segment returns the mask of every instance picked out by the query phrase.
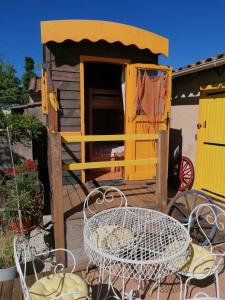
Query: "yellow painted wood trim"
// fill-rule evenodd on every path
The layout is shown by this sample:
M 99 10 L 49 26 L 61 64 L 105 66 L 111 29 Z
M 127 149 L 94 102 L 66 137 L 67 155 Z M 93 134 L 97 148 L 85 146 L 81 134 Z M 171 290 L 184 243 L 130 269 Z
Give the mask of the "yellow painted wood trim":
M 129 121 L 131 116 L 132 116 L 133 106 L 133 102 L 135 98 L 133 100 L 133 85 L 131 68 L 131 64 L 127 66 L 126 71 L 126 101 L 125 106 L 126 104 L 125 113 L 125 133 L 128 134 L 132 134 L 136 131 L 133 130 L 131 122 Z M 130 160 L 133 158 L 132 155 L 132 150 L 134 142 L 130 141 L 126 140 L 128 141 L 125 141 L 125 160 Z M 124 175 L 126 180 L 129 180 L 129 176 L 131 172 L 132 166 L 127 166 L 124 171 Z
M 134 68 L 141 69 L 146 69 L 155 70 L 164 71 L 168 72 L 172 70 L 173 69 L 169 66 L 162 65 L 148 64 L 136 63 L 138 64 L 135 64 L 131 65 L 136 67 Z
M 125 66 L 125 106 L 124 123 L 124 134 L 129 134 L 129 132 L 127 130 L 127 115 L 128 117 L 127 111 L 129 95 L 128 92 L 128 86 L 129 68 L 130 64 L 129 64 Z M 127 159 L 128 161 L 129 157 L 127 157 L 127 153 L 129 150 L 129 142 L 125 140 L 124 143 L 124 147 L 125 151 L 124 152 L 124 157 L 126 161 Z M 127 175 L 129 171 L 129 166 L 125 166 L 127 167 L 124 167 L 124 179 L 127 179 Z
M 94 169 L 98 168 L 115 167 L 123 166 L 138 165 L 145 165 L 156 164 L 158 160 L 157 158 L 151 158 L 149 159 L 128 160 L 110 161 L 93 162 L 79 163 L 63 164 L 63 170 L 77 170 Z
M 88 142 L 107 141 L 127 141 L 148 140 L 157 140 L 158 138 L 158 134 L 134 134 L 114 135 L 79 135 L 75 134 L 74 136 L 72 135 L 68 135 L 64 134 L 62 135 L 61 135 L 64 142 Z
M 110 43 L 121 42 L 124 46 L 134 45 L 140 49 L 149 49 L 152 53 L 157 54 L 162 54 L 168 57 L 168 46 L 169 42 L 166 38 L 146 30 L 124 24 L 105 21 L 87 20 L 58 20 L 56 21 L 45 21 L 41 22 L 41 39 L 43 44 L 44 44 L 50 41 L 54 41 L 59 43 L 69 39 L 74 41 L 79 42 L 85 39 L 89 40 L 93 42 L 97 42 L 101 40 L 104 40 Z
M 84 135 L 85 135 L 85 98 L 84 73 L 84 63 L 82 62 L 80 62 L 80 104 L 81 122 L 81 134 Z M 81 145 L 81 162 L 84 163 L 85 163 L 85 144 L 82 140 Z M 81 173 L 81 177 L 82 183 L 85 183 L 85 170 L 82 170 Z
M 80 55 L 80 62 L 101 62 L 117 64 L 128 64 L 130 63 L 130 59 L 123 59 L 107 57 L 91 56 Z
M 42 70 L 41 87 L 41 94 L 42 100 L 41 98 L 42 108 L 42 114 L 46 114 L 47 116 L 48 112 L 48 102 L 47 87 L 46 70 Z

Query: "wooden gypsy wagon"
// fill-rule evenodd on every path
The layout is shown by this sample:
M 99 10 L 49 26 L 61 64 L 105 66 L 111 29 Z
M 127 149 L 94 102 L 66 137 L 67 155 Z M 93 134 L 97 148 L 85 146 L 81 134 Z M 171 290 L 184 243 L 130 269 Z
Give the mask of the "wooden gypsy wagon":
M 41 36 L 43 47 L 42 106 L 43 114 L 48 114 L 49 144 L 49 162 L 50 178 L 53 194 L 53 213 L 56 235 L 56 247 L 64 246 L 63 224 L 64 220 L 62 195 L 65 187 L 78 184 L 83 185 L 90 180 L 110 180 L 115 179 L 132 180 L 147 180 L 155 178 L 158 165 L 158 194 L 165 198 L 167 174 L 167 151 L 171 86 L 171 67 L 158 65 L 158 55 L 168 56 L 168 39 L 145 30 L 122 24 L 103 21 L 79 20 L 41 21 Z

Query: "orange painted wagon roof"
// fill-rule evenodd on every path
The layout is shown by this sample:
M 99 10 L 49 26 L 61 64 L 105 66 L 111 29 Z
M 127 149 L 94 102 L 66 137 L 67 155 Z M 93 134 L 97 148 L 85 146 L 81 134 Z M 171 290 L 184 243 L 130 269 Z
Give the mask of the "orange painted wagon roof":
M 86 39 L 92 42 L 96 42 L 102 40 L 104 40 L 110 43 L 119 42 L 126 46 L 134 45 L 140 49 L 146 49 L 150 50 L 153 54 L 162 54 L 168 57 L 168 39 L 161 36 L 145 30 L 135 27 L 128 25 L 117 23 L 105 21 L 85 20 L 60 20 L 56 21 L 45 21 L 41 22 L 41 38 L 43 45 L 49 41 L 62 42 L 66 40 L 72 40 L 78 42 Z

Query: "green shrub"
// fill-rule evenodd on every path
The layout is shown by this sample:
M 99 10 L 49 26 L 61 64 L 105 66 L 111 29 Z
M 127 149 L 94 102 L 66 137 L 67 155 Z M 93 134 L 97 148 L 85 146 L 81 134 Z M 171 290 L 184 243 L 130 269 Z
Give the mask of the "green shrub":
M 46 127 L 34 116 L 28 116 L 20 114 L 13 114 L 5 115 L 0 111 L 0 129 L 5 129 L 8 127 L 10 130 L 12 141 L 19 142 L 25 142 L 28 140 L 37 139 L 41 137 L 45 132 L 46 134 Z M 6 132 L 1 132 L 1 135 L 6 137 Z

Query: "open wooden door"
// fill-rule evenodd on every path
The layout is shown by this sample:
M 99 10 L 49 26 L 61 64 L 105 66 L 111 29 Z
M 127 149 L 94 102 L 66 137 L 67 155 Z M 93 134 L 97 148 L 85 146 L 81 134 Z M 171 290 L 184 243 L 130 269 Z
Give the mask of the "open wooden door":
M 171 93 L 171 78 L 172 72 L 171 68 L 163 66 L 146 64 L 132 64 L 128 66 L 127 87 L 126 105 L 125 128 L 125 133 L 127 134 L 158 133 L 159 130 L 169 130 L 170 99 Z M 137 78 L 138 70 L 146 71 L 151 74 L 156 75 L 160 72 L 164 72 L 168 73 L 167 93 L 164 112 L 163 114 L 157 117 L 156 122 L 150 122 L 148 117 L 142 113 L 136 115 L 136 108 Z M 134 159 L 153 158 L 157 157 L 157 145 L 156 141 L 125 141 L 125 160 Z M 130 180 L 142 180 L 151 179 L 156 176 L 156 165 L 137 165 L 135 166 L 131 166 L 125 167 L 125 179 Z

